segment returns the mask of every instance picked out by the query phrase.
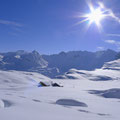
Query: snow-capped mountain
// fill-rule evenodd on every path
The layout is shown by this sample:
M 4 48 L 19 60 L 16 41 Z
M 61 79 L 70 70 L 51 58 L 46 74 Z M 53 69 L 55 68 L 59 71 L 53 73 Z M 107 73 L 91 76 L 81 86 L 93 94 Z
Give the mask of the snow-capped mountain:
M 94 52 L 82 51 L 62 52 L 58 54 L 52 55 L 40 55 L 37 51 L 27 52 L 23 50 L 19 50 L 15 52 L 0 53 L 0 69 L 3 70 L 11 70 L 35 72 L 41 73 L 52 78 L 56 77 L 55 76 L 63 74 L 73 68 L 80 70 L 93 70 L 97 68 L 101 68 L 105 62 L 109 62 L 110 61 L 115 60 L 117 53 L 115 51 L 108 49 L 109 50 L 101 51 Z
M 51 67 L 55 67 L 59 69 L 60 73 L 62 73 L 66 72 L 70 69 L 73 68 L 81 70 L 93 70 L 97 68 L 101 68 L 105 62 L 106 62 L 110 61 L 115 60 L 117 54 L 118 53 L 112 50 L 108 49 L 109 50 L 101 51 L 94 52 L 82 51 L 78 51 L 66 52 L 62 52 L 58 54 L 50 55 L 43 55 L 43 57 L 48 63 L 48 67 L 53 68 Z
M 0 64 L 0 68 L 6 70 L 26 70 L 26 71 L 32 68 L 36 69 L 37 68 L 46 68 L 48 64 L 47 61 L 44 60 L 40 54 L 36 51 L 34 51 L 30 53 L 31 52 L 26 52 L 22 50 L 15 52 L 1 53 L 0 56 L 1 56 L 0 59 L 1 63 Z

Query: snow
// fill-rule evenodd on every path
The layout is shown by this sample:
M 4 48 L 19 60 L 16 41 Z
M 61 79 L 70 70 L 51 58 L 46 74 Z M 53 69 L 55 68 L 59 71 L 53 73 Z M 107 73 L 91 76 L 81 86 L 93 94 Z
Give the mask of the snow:
M 107 69 L 120 70 L 120 59 L 112 61 L 111 61 L 104 64 L 103 69 Z
M 19 55 L 14 56 L 15 58 L 20 59 L 22 57 Z
M 108 90 L 107 92 L 111 91 L 111 89 L 119 89 L 120 87 L 120 71 L 118 70 L 106 69 L 98 69 L 94 71 L 88 71 L 72 69 L 70 73 L 66 75 L 70 75 L 75 77 L 78 79 L 51 79 L 47 77 L 37 73 L 32 72 L 12 71 L 0 71 L 0 120 L 56 120 L 120 120 L 120 114 L 119 116 L 120 106 L 120 99 L 116 98 L 107 98 L 94 94 L 90 94 L 89 91 L 98 90 L 98 92 Z M 48 83 L 52 81 L 64 86 L 65 87 L 37 87 L 40 81 L 42 81 Z M 101 76 L 106 76 L 112 79 L 109 80 L 96 80 Z
M 0 55 L 0 61 L 2 61 L 4 57 L 5 56 Z

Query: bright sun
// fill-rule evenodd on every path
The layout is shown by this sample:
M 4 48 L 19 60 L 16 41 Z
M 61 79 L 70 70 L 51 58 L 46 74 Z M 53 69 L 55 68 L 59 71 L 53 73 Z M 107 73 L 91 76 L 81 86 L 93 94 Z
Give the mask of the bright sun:
M 100 22 L 104 17 L 104 15 L 100 8 L 96 9 L 94 10 L 93 8 L 91 12 L 91 13 L 86 15 L 86 17 L 90 22 L 90 24 L 94 22 L 98 25 L 100 24 Z
M 94 6 L 90 3 L 88 3 L 88 4 L 90 11 L 89 13 L 80 15 L 77 17 L 81 18 L 85 18 L 83 19 L 76 24 L 80 24 L 87 21 L 89 22 L 88 27 L 93 23 L 95 23 L 100 30 L 102 28 L 101 21 L 102 20 L 106 17 L 111 15 L 109 13 L 108 11 L 104 6 L 102 3 L 98 3 L 99 7 L 98 8 L 94 8 Z

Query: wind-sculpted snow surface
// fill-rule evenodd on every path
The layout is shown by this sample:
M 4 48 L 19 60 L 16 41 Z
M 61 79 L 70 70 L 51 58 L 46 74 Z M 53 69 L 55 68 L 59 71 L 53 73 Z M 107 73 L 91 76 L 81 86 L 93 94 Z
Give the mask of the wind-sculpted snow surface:
M 95 94 L 101 96 L 105 98 L 113 98 L 120 99 L 120 88 L 112 88 L 114 89 L 104 90 L 100 91 L 102 90 L 90 90 L 89 93 L 91 94 Z
M 78 100 L 68 99 L 60 99 L 56 101 L 56 104 L 66 106 L 76 106 L 87 107 L 87 105 L 85 103 L 77 101 Z
M 102 69 L 98 69 L 94 71 L 84 71 L 73 69 L 65 74 L 64 79 L 51 79 L 40 74 L 32 72 L 12 71 L 0 71 L 0 120 L 56 120 L 120 120 L 120 114 L 119 116 L 120 106 L 120 99 L 119 101 L 120 93 L 120 71 L 118 70 Z M 64 87 L 51 87 L 53 86 L 43 87 L 44 86 L 38 87 L 38 86 L 41 81 L 45 83 L 57 83 Z M 65 76 L 74 76 L 69 79 Z M 112 99 L 106 99 L 110 97 Z
M 93 71 L 89 71 L 81 70 L 71 69 L 63 75 L 60 75 L 55 78 L 64 79 L 72 79 L 70 78 L 75 79 L 80 79 L 78 78 L 84 79 L 88 79 L 94 81 L 105 81 L 116 80 L 120 80 L 120 59 L 117 60 L 113 61 L 112 61 L 104 64 L 102 68 L 101 69 L 97 69 Z
M 103 67 L 103 69 L 108 69 L 115 70 L 119 70 L 120 72 L 120 59 L 117 60 L 109 62 L 106 62 Z
M 7 100 L 2 99 L 1 101 L 0 99 L 0 108 L 4 108 L 9 107 L 13 105 L 13 103 Z

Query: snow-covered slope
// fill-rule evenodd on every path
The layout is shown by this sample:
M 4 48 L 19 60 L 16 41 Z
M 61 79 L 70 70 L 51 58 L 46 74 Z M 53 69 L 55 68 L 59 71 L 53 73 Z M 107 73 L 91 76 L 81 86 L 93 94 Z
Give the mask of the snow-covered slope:
M 103 67 L 103 69 L 107 69 L 116 70 L 120 70 L 120 59 L 117 60 L 105 63 Z
M 94 71 L 83 71 L 72 69 L 66 74 L 73 77 L 70 79 L 66 78 L 67 79 L 50 79 L 40 74 L 32 72 L 9 71 L 0 71 L 0 120 L 37 120 L 93 120 L 120 120 L 120 114 L 119 116 L 120 106 L 120 71 L 111 69 L 98 69 Z M 52 81 L 57 83 L 64 86 L 62 87 L 38 87 L 38 83 L 41 81 L 48 83 Z M 78 79 L 72 79 L 72 78 L 76 77 Z
M 79 79 L 79 78 L 83 79 L 87 79 L 95 81 L 100 81 L 115 80 L 120 80 L 120 59 L 116 60 L 110 62 L 106 62 L 101 69 L 97 69 L 93 71 L 79 70 L 75 69 L 71 69 L 63 75 L 56 76 L 56 78 L 63 79 Z
M 32 86 L 37 84 L 41 81 L 50 81 L 50 78 L 49 78 L 38 73 L 30 72 L 15 71 L 11 71 L 13 70 L 9 71 L 0 71 L 0 85 L 6 86 L 6 87 L 8 86 L 9 88 L 10 84 L 14 84 L 19 86 L 20 85 L 26 85 L 24 86 L 29 85 L 27 86 L 31 85 Z

